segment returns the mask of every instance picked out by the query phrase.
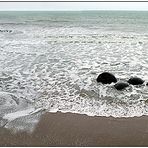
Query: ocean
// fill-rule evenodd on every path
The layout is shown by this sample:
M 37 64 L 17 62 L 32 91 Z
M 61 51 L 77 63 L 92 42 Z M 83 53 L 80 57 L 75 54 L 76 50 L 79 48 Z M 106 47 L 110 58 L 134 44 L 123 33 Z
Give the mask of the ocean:
M 130 117 L 148 115 L 148 86 L 145 85 L 148 80 L 148 12 L 141 11 L 80 11 L 76 12 L 72 11 L 37 11 L 27 12 L 11 11 L 7 12 L 1 11 L 0 14 L 0 127 L 14 127 L 16 126 L 20 129 L 24 129 L 23 122 L 26 127 L 38 122 L 37 117 L 39 117 L 41 112 L 69 112 L 81 114 L 86 114 L 89 116 L 97 116 Z M 146 81 L 142 86 L 134 86 L 130 85 L 127 89 L 120 91 L 116 90 L 113 83 L 104 85 L 96 82 L 97 75 L 105 71 L 111 72 L 117 77 L 118 81 L 126 81 L 132 76 L 137 76 Z

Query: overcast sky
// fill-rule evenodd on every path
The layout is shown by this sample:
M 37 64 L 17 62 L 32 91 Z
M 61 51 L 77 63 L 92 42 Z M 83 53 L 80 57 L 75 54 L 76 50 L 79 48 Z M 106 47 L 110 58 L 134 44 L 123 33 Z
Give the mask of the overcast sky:
M 72 11 L 77 10 L 75 11 L 82 10 L 133 10 L 144 11 L 148 11 L 148 2 L 6 2 L 0 2 L 0 9 L 1 11 L 6 10 L 46 10 L 50 11 L 65 10 L 63 11 L 70 10 Z

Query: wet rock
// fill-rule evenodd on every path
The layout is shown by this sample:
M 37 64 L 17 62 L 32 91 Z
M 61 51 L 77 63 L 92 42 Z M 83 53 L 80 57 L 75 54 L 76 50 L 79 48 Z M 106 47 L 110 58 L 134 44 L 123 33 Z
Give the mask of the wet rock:
M 119 82 L 115 84 L 114 87 L 118 90 L 122 90 L 129 86 L 129 84 L 125 82 Z
M 97 82 L 100 82 L 104 84 L 111 84 L 112 82 L 116 83 L 114 82 L 118 82 L 117 81 L 116 77 L 112 74 L 108 72 L 104 72 L 100 74 L 97 78 Z
M 129 84 L 136 85 L 140 85 L 144 83 L 144 82 L 145 81 L 140 78 L 136 77 L 132 77 L 127 81 Z

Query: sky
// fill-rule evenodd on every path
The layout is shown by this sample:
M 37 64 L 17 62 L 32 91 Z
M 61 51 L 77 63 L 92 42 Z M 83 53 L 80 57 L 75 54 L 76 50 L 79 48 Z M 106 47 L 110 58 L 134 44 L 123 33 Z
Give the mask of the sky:
M 0 2 L 0 11 L 12 10 L 19 11 L 26 11 L 24 10 L 31 11 L 35 10 L 42 11 L 62 11 L 73 11 L 90 10 L 125 10 L 148 11 L 148 2 Z

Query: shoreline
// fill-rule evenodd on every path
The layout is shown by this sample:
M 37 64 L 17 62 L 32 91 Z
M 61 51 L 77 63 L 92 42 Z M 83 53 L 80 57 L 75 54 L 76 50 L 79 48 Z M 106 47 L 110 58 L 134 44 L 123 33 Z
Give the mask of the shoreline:
M 148 146 L 148 139 L 147 141 L 148 133 L 148 116 L 136 117 L 127 118 L 101 117 L 95 116 L 93 117 L 85 115 L 70 113 L 59 113 L 61 112 L 54 113 L 50 113 L 46 112 L 46 113 L 42 115 L 39 122 L 32 133 L 29 133 L 22 131 L 15 133 L 8 129 L 0 128 L 0 146 Z

